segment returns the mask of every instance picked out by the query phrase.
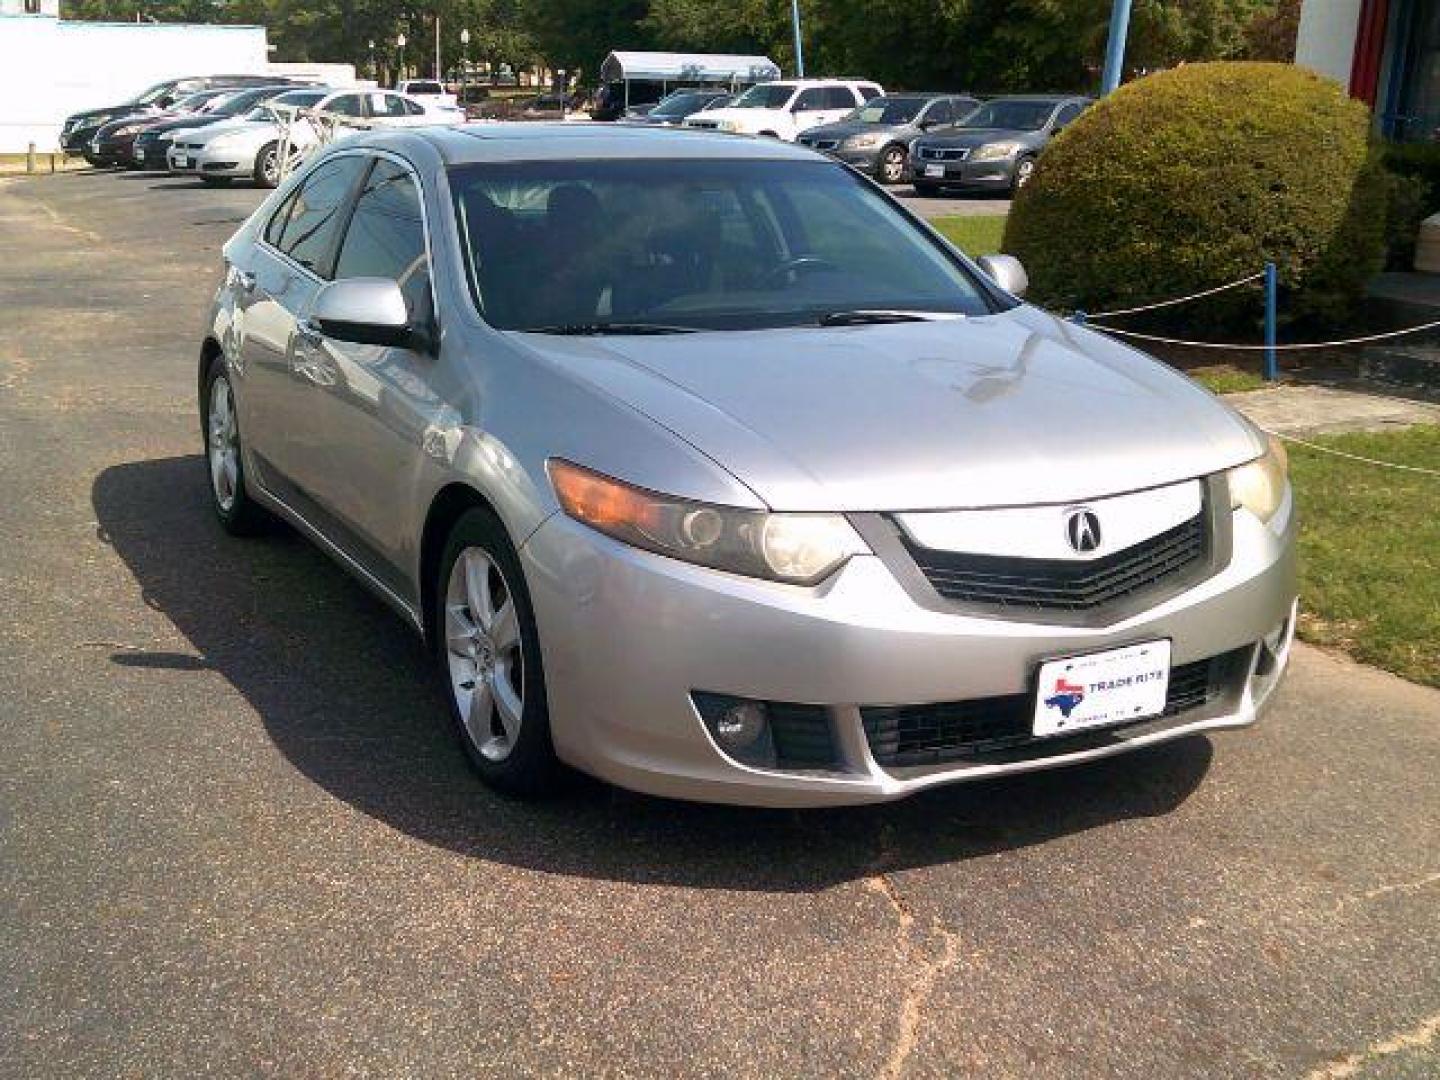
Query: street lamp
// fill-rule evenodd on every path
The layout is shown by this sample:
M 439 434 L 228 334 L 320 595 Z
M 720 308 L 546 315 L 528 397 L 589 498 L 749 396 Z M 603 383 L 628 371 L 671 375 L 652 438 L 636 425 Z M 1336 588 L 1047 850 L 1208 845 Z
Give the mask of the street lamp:
M 398 51 L 397 68 L 397 81 L 403 80 L 405 71 L 404 62 L 404 49 L 407 41 L 406 36 L 403 32 L 397 35 L 396 42 Z
M 565 120 L 567 111 L 568 99 L 568 84 L 567 73 L 565 69 L 559 69 L 557 73 L 559 82 L 560 96 L 560 103 L 561 121 Z
M 371 38 L 368 42 L 369 62 L 370 76 L 374 79 L 378 79 L 378 71 L 375 54 L 376 42 Z
M 463 98 L 463 90 L 468 82 L 469 68 L 469 46 L 471 38 L 470 32 L 468 28 L 462 28 L 460 35 L 460 40 L 462 44 L 463 56 L 461 74 L 462 96 Z

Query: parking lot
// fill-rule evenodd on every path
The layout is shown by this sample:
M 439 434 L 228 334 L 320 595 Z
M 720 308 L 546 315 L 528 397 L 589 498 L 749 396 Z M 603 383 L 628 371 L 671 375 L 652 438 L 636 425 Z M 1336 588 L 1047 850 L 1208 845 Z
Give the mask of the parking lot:
M 420 645 L 396 617 L 294 534 L 236 542 L 212 522 L 195 411 L 195 352 L 220 245 L 264 194 L 144 174 L 74 174 L 0 182 L 0 574 L 7 600 L 0 631 L 0 858 L 0 1071 L 6 1075 L 599 1073 L 799 1075 L 1432 1076 L 1440 1069 L 1440 694 L 1301 645 L 1277 707 L 1256 730 L 1188 741 L 1068 771 L 945 790 L 869 810 L 784 813 L 673 804 L 582 782 L 552 804 L 509 802 L 478 785 L 450 731 Z

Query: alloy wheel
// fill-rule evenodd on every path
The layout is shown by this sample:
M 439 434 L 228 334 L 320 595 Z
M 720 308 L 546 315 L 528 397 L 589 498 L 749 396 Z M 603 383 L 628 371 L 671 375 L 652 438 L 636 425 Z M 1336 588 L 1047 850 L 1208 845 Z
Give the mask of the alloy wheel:
M 524 710 L 524 664 L 519 620 L 512 590 L 497 562 L 483 548 L 471 546 L 462 550 L 452 566 L 446 590 L 444 627 L 451 688 L 458 711 L 471 742 L 481 755 L 492 761 L 502 761 L 511 754 L 519 737 Z
M 905 165 L 905 151 L 898 146 L 889 148 L 884 154 L 881 162 L 882 180 L 887 184 L 899 184 L 904 177 Z
M 211 386 L 208 421 L 208 451 L 211 479 L 215 497 L 222 511 L 228 513 L 235 504 L 238 483 L 239 461 L 239 442 L 233 395 L 228 379 L 223 374 L 214 379 Z

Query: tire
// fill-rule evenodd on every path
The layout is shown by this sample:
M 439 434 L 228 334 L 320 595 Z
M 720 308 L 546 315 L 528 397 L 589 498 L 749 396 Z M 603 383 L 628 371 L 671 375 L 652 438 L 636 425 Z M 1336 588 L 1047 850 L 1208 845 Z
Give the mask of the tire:
M 203 175 L 200 177 L 202 184 L 211 187 L 225 187 L 229 185 L 231 181 L 230 177 L 207 176 Z
M 939 186 L 928 183 L 914 182 L 913 186 L 917 196 L 929 198 L 938 196 L 940 192 Z
M 432 636 L 437 669 L 455 730 L 473 768 L 487 785 L 511 795 L 531 798 L 551 794 L 559 787 L 563 774 L 552 745 L 543 667 L 533 609 L 517 553 L 500 520 L 489 509 L 475 508 L 463 514 L 452 529 L 430 586 L 434 597 Z
M 774 139 L 779 139 L 778 132 L 766 130 L 758 133 L 758 137 Z
M 904 178 L 908 157 L 905 147 L 899 144 L 893 144 L 884 148 L 876 159 L 875 174 L 877 181 L 884 185 L 891 186 L 901 183 Z
M 278 165 L 279 159 L 279 141 L 273 141 L 264 145 L 257 154 L 252 175 L 256 185 L 263 188 L 277 188 L 280 178 Z
M 202 437 L 204 441 L 207 479 L 212 505 L 222 528 L 234 536 L 252 536 L 265 532 L 271 521 L 270 514 L 253 501 L 247 492 L 238 421 L 228 370 L 222 358 L 216 357 L 207 370 L 201 404 Z M 224 416 L 216 415 L 223 404 Z
M 1012 177 L 1010 189 L 1012 193 L 1016 192 L 1026 185 L 1033 176 L 1036 165 L 1036 159 L 1032 156 L 1023 156 L 1017 162 Z

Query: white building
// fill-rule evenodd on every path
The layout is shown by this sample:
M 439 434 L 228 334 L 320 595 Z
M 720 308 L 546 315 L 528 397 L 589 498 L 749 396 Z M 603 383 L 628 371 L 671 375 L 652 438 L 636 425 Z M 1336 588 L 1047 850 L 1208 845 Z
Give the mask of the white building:
M 71 112 L 118 103 L 164 79 L 191 75 L 264 73 L 268 70 L 266 28 L 257 26 L 78 22 L 61 19 L 58 0 L 0 0 L 0 153 L 22 153 L 32 141 L 40 152 L 57 150 L 60 124 Z

